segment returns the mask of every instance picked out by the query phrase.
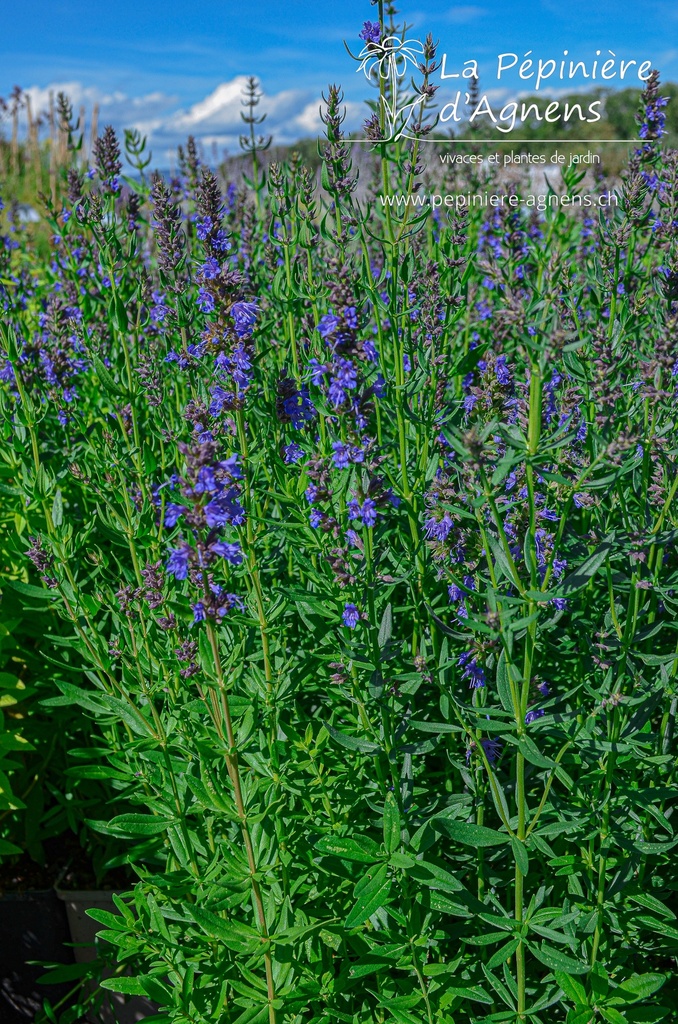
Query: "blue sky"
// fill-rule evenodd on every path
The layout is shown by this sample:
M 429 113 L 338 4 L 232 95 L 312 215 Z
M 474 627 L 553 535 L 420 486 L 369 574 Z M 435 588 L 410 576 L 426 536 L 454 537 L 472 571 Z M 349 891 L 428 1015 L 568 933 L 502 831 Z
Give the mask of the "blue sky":
M 73 0 L 6 0 L 0 37 L 0 95 L 7 95 L 14 84 L 31 89 L 35 107 L 44 106 L 49 89 L 66 85 L 76 107 L 99 102 L 102 122 L 140 126 L 158 147 L 170 147 L 190 132 L 223 145 L 237 145 L 239 94 L 244 74 L 259 77 L 274 134 L 283 141 L 313 133 L 321 90 L 332 82 L 342 83 L 354 124 L 361 120 L 360 104 L 371 92 L 343 47 L 343 39 L 359 49 L 357 34 L 364 20 L 377 16 L 368 0 L 346 0 L 338 4 L 267 0 L 255 5 L 247 0 L 200 0 L 200 4 L 165 0 L 129 0 L 77 2 Z M 618 58 L 651 60 L 666 80 L 678 80 L 678 9 L 672 0 L 530 0 L 520 2 L 485 0 L 456 4 L 440 0 L 413 0 L 409 7 L 400 7 L 414 27 L 409 34 L 422 38 L 428 30 L 440 41 L 440 53 L 447 52 L 448 69 L 471 57 L 479 61 L 482 88 L 496 90 L 496 54 L 505 51 L 560 58 L 565 47 L 575 59 L 593 60 L 596 49 L 613 50 Z M 506 83 L 514 94 L 522 87 L 515 78 Z

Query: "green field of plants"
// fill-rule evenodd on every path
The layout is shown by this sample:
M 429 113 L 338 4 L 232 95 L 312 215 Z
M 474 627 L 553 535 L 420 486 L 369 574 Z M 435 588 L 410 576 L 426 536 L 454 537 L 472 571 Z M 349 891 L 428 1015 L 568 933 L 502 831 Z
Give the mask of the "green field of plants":
M 110 908 L 89 910 L 100 929 L 94 959 L 82 962 L 37 954 L 46 994 L 27 1020 L 113 1022 L 133 998 L 153 1024 L 471 1024 L 483 1022 L 650 1024 L 678 1019 L 675 801 L 678 610 L 678 152 L 664 144 L 666 101 L 655 72 L 645 84 L 624 169 L 612 180 L 565 166 L 561 192 L 593 203 L 529 202 L 530 180 L 466 164 L 444 172 L 446 193 L 508 193 L 517 201 L 486 207 L 391 201 L 438 191 L 426 112 L 405 136 L 386 138 L 384 78 L 361 145 L 344 137 L 342 91 L 325 90 L 319 174 L 299 152 L 269 162 L 251 81 L 243 174 L 233 181 L 206 164 L 190 139 L 174 176 L 153 174 L 141 136 L 102 128 L 88 166 L 68 99 L 58 100 L 61 157 L 45 166 L 26 140 L 3 143 L 7 182 L 22 180 L 0 215 L 0 890 L 62 888 L 109 891 Z M 430 101 L 437 49 L 428 39 L 416 87 Z M 366 23 L 359 43 L 379 54 L 390 25 Z M 36 222 L 21 213 L 17 197 L 40 213 Z

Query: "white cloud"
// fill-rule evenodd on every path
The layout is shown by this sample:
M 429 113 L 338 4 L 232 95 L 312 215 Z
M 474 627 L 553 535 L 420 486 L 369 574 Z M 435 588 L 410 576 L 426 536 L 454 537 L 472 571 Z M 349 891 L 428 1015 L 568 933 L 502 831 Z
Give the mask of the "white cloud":
M 215 144 L 233 151 L 238 148 L 240 135 L 249 131 L 240 114 L 245 111 L 242 102 L 247 76 L 239 75 L 229 81 L 221 83 L 209 94 L 188 108 L 178 107 L 176 97 L 157 91 L 141 96 L 131 96 L 119 90 L 109 92 L 74 81 L 55 83 L 43 88 L 35 86 L 25 91 L 30 95 L 33 114 L 48 113 L 51 94 L 66 93 L 72 104 L 75 117 L 84 106 L 86 125 L 88 131 L 94 106 L 98 106 L 99 130 L 109 123 L 121 132 L 125 128 L 136 128 L 147 137 L 149 146 L 156 149 L 156 159 L 161 159 L 192 135 L 208 146 Z M 256 134 L 273 135 L 274 143 L 289 144 L 303 137 L 322 134 L 323 127 L 320 117 L 321 96 L 307 89 L 290 89 L 270 94 L 263 93 L 254 114 L 267 114 L 263 124 L 255 126 Z M 358 128 L 366 116 L 367 108 L 363 103 L 346 102 L 347 118 L 344 126 L 348 131 Z
M 473 5 L 462 5 L 460 6 L 451 8 L 442 16 L 442 20 L 452 24 L 467 24 L 480 18 L 488 13 L 486 9 L 482 7 Z

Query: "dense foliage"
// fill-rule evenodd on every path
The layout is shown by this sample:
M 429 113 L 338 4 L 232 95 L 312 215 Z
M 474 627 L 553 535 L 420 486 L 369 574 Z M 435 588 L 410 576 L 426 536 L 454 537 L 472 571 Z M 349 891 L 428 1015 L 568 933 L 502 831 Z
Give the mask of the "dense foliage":
M 45 708 L 85 717 L 90 737 L 68 754 L 69 776 L 106 787 L 107 814 L 86 820 L 90 831 L 114 839 L 139 880 L 112 915 L 94 911 L 122 969 L 104 988 L 149 995 L 159 1006 L 156 1023 L 465 1024 L 475 1021 L 651 1022 L 666 1018 L 677 999 L 674 848 L 677 563 L 676 440 L 678 154 L 662 149 L 663 105 L 653 76 L 644 94 L 639 143 L 618 191 L 619 204 L 595 210 L 529 207 L 436 211 L 379 202 L 420 189 L 427 127 L 386 144 L 378 104 L 369 123 L 375 167 L 367 201 L 357 202 L 338 89 L 327 92 L 321 193 L 300 158 L 262 173 L 254 134 L 250 183 L 222 184 L 188 146 L 178 179 L 146 178 L 140 139 L 127 135 L 128 158 L 140 174 L 124 177 L 116 134 L 105 130 L 91 175 L 71 167 L 62 201 L 48 205 L 54 246 L 50 263 L 35 258 L 27 229 L 13 223 L 1 248 L 3 584 L 13 603 L 45 624 L 47 656 L 37 674 Z M 448 192 L 505 187 L 467 168 L 445 184 Z M 30 717 L 9 720 L 1 751 L 30 740 Z M 436 48 L 428 40 L 422 73 L 427 94 Z M 581 175 L 563 171 L 568 193 L 582 191 Z M 378 47 L 383 27 L 365 28 L 365 44 Z

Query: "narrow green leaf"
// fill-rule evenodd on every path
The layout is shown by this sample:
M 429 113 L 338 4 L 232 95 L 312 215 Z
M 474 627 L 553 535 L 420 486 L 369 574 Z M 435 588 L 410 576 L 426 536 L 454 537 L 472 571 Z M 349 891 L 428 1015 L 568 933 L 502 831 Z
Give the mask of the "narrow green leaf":
M 227 921 L 211 911 L 192 905 L 187 905 L 187 912 L 206 934 L 223 942 L 228 948 L 240 953 L 252 953 L 263 943 L 256 930 L 239 922 Z
M 386 849 L 389 854 L 395 852 L 400 845 L 401 839 L 401 826 L 400 815 L 397 802 L 393 793 L 388 791 L 385 801 L 383 822 L 384 844 Z
M 383 614 L 378 635 L 378 644 L 380 648 L 384 648 L 386 644 L 391 637 L 392 633 L 392 608 L 391 604 L 388 604 Z
M 349 838 L 330 836 L 324 836 L 316 842 L 315 847 L 320 853 L 328 854 L 343 859 L 365 863 L 373 863 L 379 860 L 381 856 L 378 845 L 366 836 L 360 836 L 353 838 Z
M 51 513 L 54 526 L 57 527 L 61 526 L 63 522 L 63 502 L 61 490 L 57 488 L 53 500 Z
M 122 976 L 115 976 L 113 977 L 104 979 L 99 982 L 100 986 L 107 990 L 128 995 L 134 995 L 141 996 L 146 995 L 146 991 L 140 978 L 133 978 Z
M 120 385 L 117 384 L 112 375 L 101 358 L 94 353 L 91 358 L 96 375 L 104 390 L 110 395 L 117 397 L 123 396 L 124 392 Z
M 504 649 L 502 650 L 498 660 L 496 673 L 497 691 L 505 711 L 513 713 L 514 709 L 506 658 Z
M 370 741 L 348 735 L 336 729 L 329 724 L 324 725 L 334 740 L 347 749 L 373 755 L 380 751 L 380 746 Z
M 386 902 L 391 888 L 391 880 L 388 874 L 388 867 L 384 864 L 372 874 L 367 885 L 363 885 L 357 900 L 346 919 L 345 927 L 350 929 L 363 923 Z
M 543 943 L 540 947 L 532 943 L 527 943 L 528 947 L 534 956 L 542 963 L 553 970 L 563 971 L 572 975 L 576 975 L 588 973 L 590 969 L 589 965 L 566 955 L 551 947 Z
M 493 955 L 487 963 L 487 967 L 491 970 L 498 967 L 503 963 L 507 962 L 514 953 L 520 944 L 520 938 L 512 938 L 497 951 Z
M 524 877 L 528 875 L 529 869 L 529 857 L 524 843 L 516 837 L 511 837 L 510 841 L 515 861 L 521 873 Z
M 555 979 L 558 984 L 563 990 L 567 997 L 577 1004 L 588 1006 L 588 999 L 585 987 L 576 977 L 572 977 L 566 972 L 557 969 L 554 973 Z
M 648 973 L 640 975 L 635 975 L 621 983 L 620 989 L 639 999 L 647 999 L 661 988 L 667 980 L 665 975 L 654 973 Z
M 479 988 L 471 988 L 456 986 L 446 986 L 445 991 L 455 996 L 489 1005 L 493 1002 L 493 998 L 483 990 Z
M 509 836 L 487 827 L 471 823 L 467 823 L 441 817 L 434 817 L 430 822 L 437 830 L 445 833 L 452 839 L 462 844 L 477 847 L 487 847 L 497 845 L 502 845 L 509 842 Z

